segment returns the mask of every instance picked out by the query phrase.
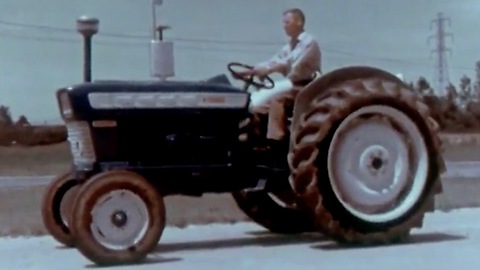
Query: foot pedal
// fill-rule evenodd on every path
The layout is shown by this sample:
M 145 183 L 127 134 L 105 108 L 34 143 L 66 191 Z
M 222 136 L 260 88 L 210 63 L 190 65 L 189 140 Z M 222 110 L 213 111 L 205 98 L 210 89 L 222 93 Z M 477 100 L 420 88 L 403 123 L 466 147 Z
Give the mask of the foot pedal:
M 261 179 L 257 182 L 257 183 L 256 187 L 252 188 L 243 189 L 245 190 L 243 191 L 250 192 L 261 191 L 265 189 L 267 181 L 268 180 L 263 178 Z

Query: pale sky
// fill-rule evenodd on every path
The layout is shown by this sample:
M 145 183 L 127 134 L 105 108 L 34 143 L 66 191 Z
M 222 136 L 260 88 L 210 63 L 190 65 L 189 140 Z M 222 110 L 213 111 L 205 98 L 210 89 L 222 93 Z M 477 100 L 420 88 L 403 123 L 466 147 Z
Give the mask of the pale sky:
M 422 75 L 432 81 L 434 72 L 434 59 L 429 56 L 435 44 L 427 45 L 427 38 L 434 33 L 429 24 L 439 11 L 451 18 L 452 25 L 447 27 L 447 31 L 454 33 L 454 41 L 446 40 L 453 53 L 448 59 L 450 79 L 457 86 L 463 73 L 474 78 L 474 63 L 480 56 L 480 2 L 476 0 L 254 0 L 165 0 L 157 13 L 161 21 L 169 24 L 172 28 L 165 36 L 175 41 L 175 68 L 177 79 L 196 80 L 226 72 L 226 66 L 229 61 L 253 63 L 269 58 L 286 40 L 281 25 L 281 13 L 284 9 L 296 6 L 305 10 L 307 18 L 307 30 L 318 38 L 323 52 L 323 70 L 329 71 L 339 67 L 360 64 L 376 66 L 394 73 L 403 73 L 406 79 L 411 81 Z M 150 0 L 88 0 L 76 1 L 54 0 L 2 0 L 0 6 L 0 60 L 0 103 L 11 107 L 14 117 L 24 113 L 32 122 L 59 119 L 54 93 L 57 88 L 82 81 L 82 46 L 80 36 L 73 30 L 76 18 L 84 13 L 100 18 L 100 32 L 94 39 L 93 79 L 150 79 L 148 45 L 151 27 Z M 121 34 L 113 37 L 107 34 Z

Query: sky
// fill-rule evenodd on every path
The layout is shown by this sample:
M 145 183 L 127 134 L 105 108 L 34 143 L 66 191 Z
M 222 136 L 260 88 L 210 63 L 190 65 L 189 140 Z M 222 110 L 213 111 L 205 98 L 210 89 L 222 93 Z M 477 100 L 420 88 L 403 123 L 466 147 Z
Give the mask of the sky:
M 233 60 L 252 64 L 267 59 L 287 41 L 281 26 L 281 11 L 291 7 L 300 7 L 305 11 L 307 19 L 306 30 L 318 38 L 323 54 L 322 64 L 324 72 L 351 65 L 369 65 L 385 69 L 393 73 L 402 73 L 407 81 L 414 81 L 421 75 L 433 81 L 435 60 L 430 53 L 436 44 L 427 42 L 428 37 L 435 33 L 430 23 L 440 11 L 452 20 L 445 30 L 454 34 L 453 40 L 447 39 L 447 47 L 451 48 L 452 54 L 447 57 L 449 68 L 449 78 L 454 85 L 458 85 L 461 75 L 475 76 L 475 61 L 480 60 L 480 0 L 255 0 L 164 0 L 164 4 L 157 9 L 158 21 L 172 26 L 165 34 L 165 38 L 174 42 L 176 76 L 172 79 L 183 80 L 197 80 L 227 72 L 226 65 Z M 82 38 L 75 30 L 75 19 L 82 15 L 96 16 L 100 21 L 100 31 L 93 39 L 93 79 L 150 80 L 149 45 L 152 25 L 151 0 L 88 0 L 76 1 L 54 0 L 0 0 L 0 104 L 9 106 L 14 118 L 24 113 L 31 122 L 55 121 L 60 118 L 54 94 L 58 88 L 82 81 Z

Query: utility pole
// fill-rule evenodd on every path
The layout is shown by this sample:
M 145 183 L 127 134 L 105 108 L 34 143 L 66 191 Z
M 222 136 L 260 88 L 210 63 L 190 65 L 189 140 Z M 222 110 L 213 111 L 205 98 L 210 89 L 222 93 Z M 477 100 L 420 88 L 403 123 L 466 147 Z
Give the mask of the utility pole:
M 432 39 L 436 39 L 435 48 L 431 51 L 431 55 L 435 54 L 436 57 L 434 81 L 435 81 L 435 90 L 436 94 L 440 96 L 446 94 L 446 89 L 450 82 L 449 76 L 448 65 L 446 58 L 446 53 L 448 52 L 452 55 L 452 50 L 446 47 L 446 38 L 451 37 L 453 42 L 453 34 L 445 31 L 445 22 L 448 22 L 449 26 L 451 26 L 451 21 L 449 17 L 445 17 L 443 13 L 439 12 L 436 18 L 431 21 L 430 27 L 431 31 L 435 26 L 435 34 L 431 35 L 428 39 L 429 44 Z

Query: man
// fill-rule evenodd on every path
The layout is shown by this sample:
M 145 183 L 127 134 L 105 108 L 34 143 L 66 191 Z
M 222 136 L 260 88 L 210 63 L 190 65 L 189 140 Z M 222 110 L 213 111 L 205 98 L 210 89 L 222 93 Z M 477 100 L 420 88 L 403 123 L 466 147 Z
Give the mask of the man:
M 251 94 L 251 103 L 250 108 L 253 113 L 264 114 L 268 114 L 268 121 L 267 138 L 271 147 L 278 145 L 284 138 L 286 131 L 286 121 L 284 101 L 293 101 L 297 93 L 294 91 L 294 86 L 303 84 L 309 81 L 317 74 L 321 72 L 321 54 L 319 46 L 316 40 L 308 33 L 304 31 L 305 21 L 305 15 L 299 8 L 287 9 L 283 14 L 283 25 L 285 33 L 290 39 L 289 43 L 282 47 L 280 52 L 267 61 L 262 63 L 257 64 L 253 70 L 248 70 L 240 73 L 241 76 L 248 76 L 255 75 L 261 78 L 276 72 L 281 73 L 284 77 L 284 79 L 276 81 L 274 89 L 262 89 Z

